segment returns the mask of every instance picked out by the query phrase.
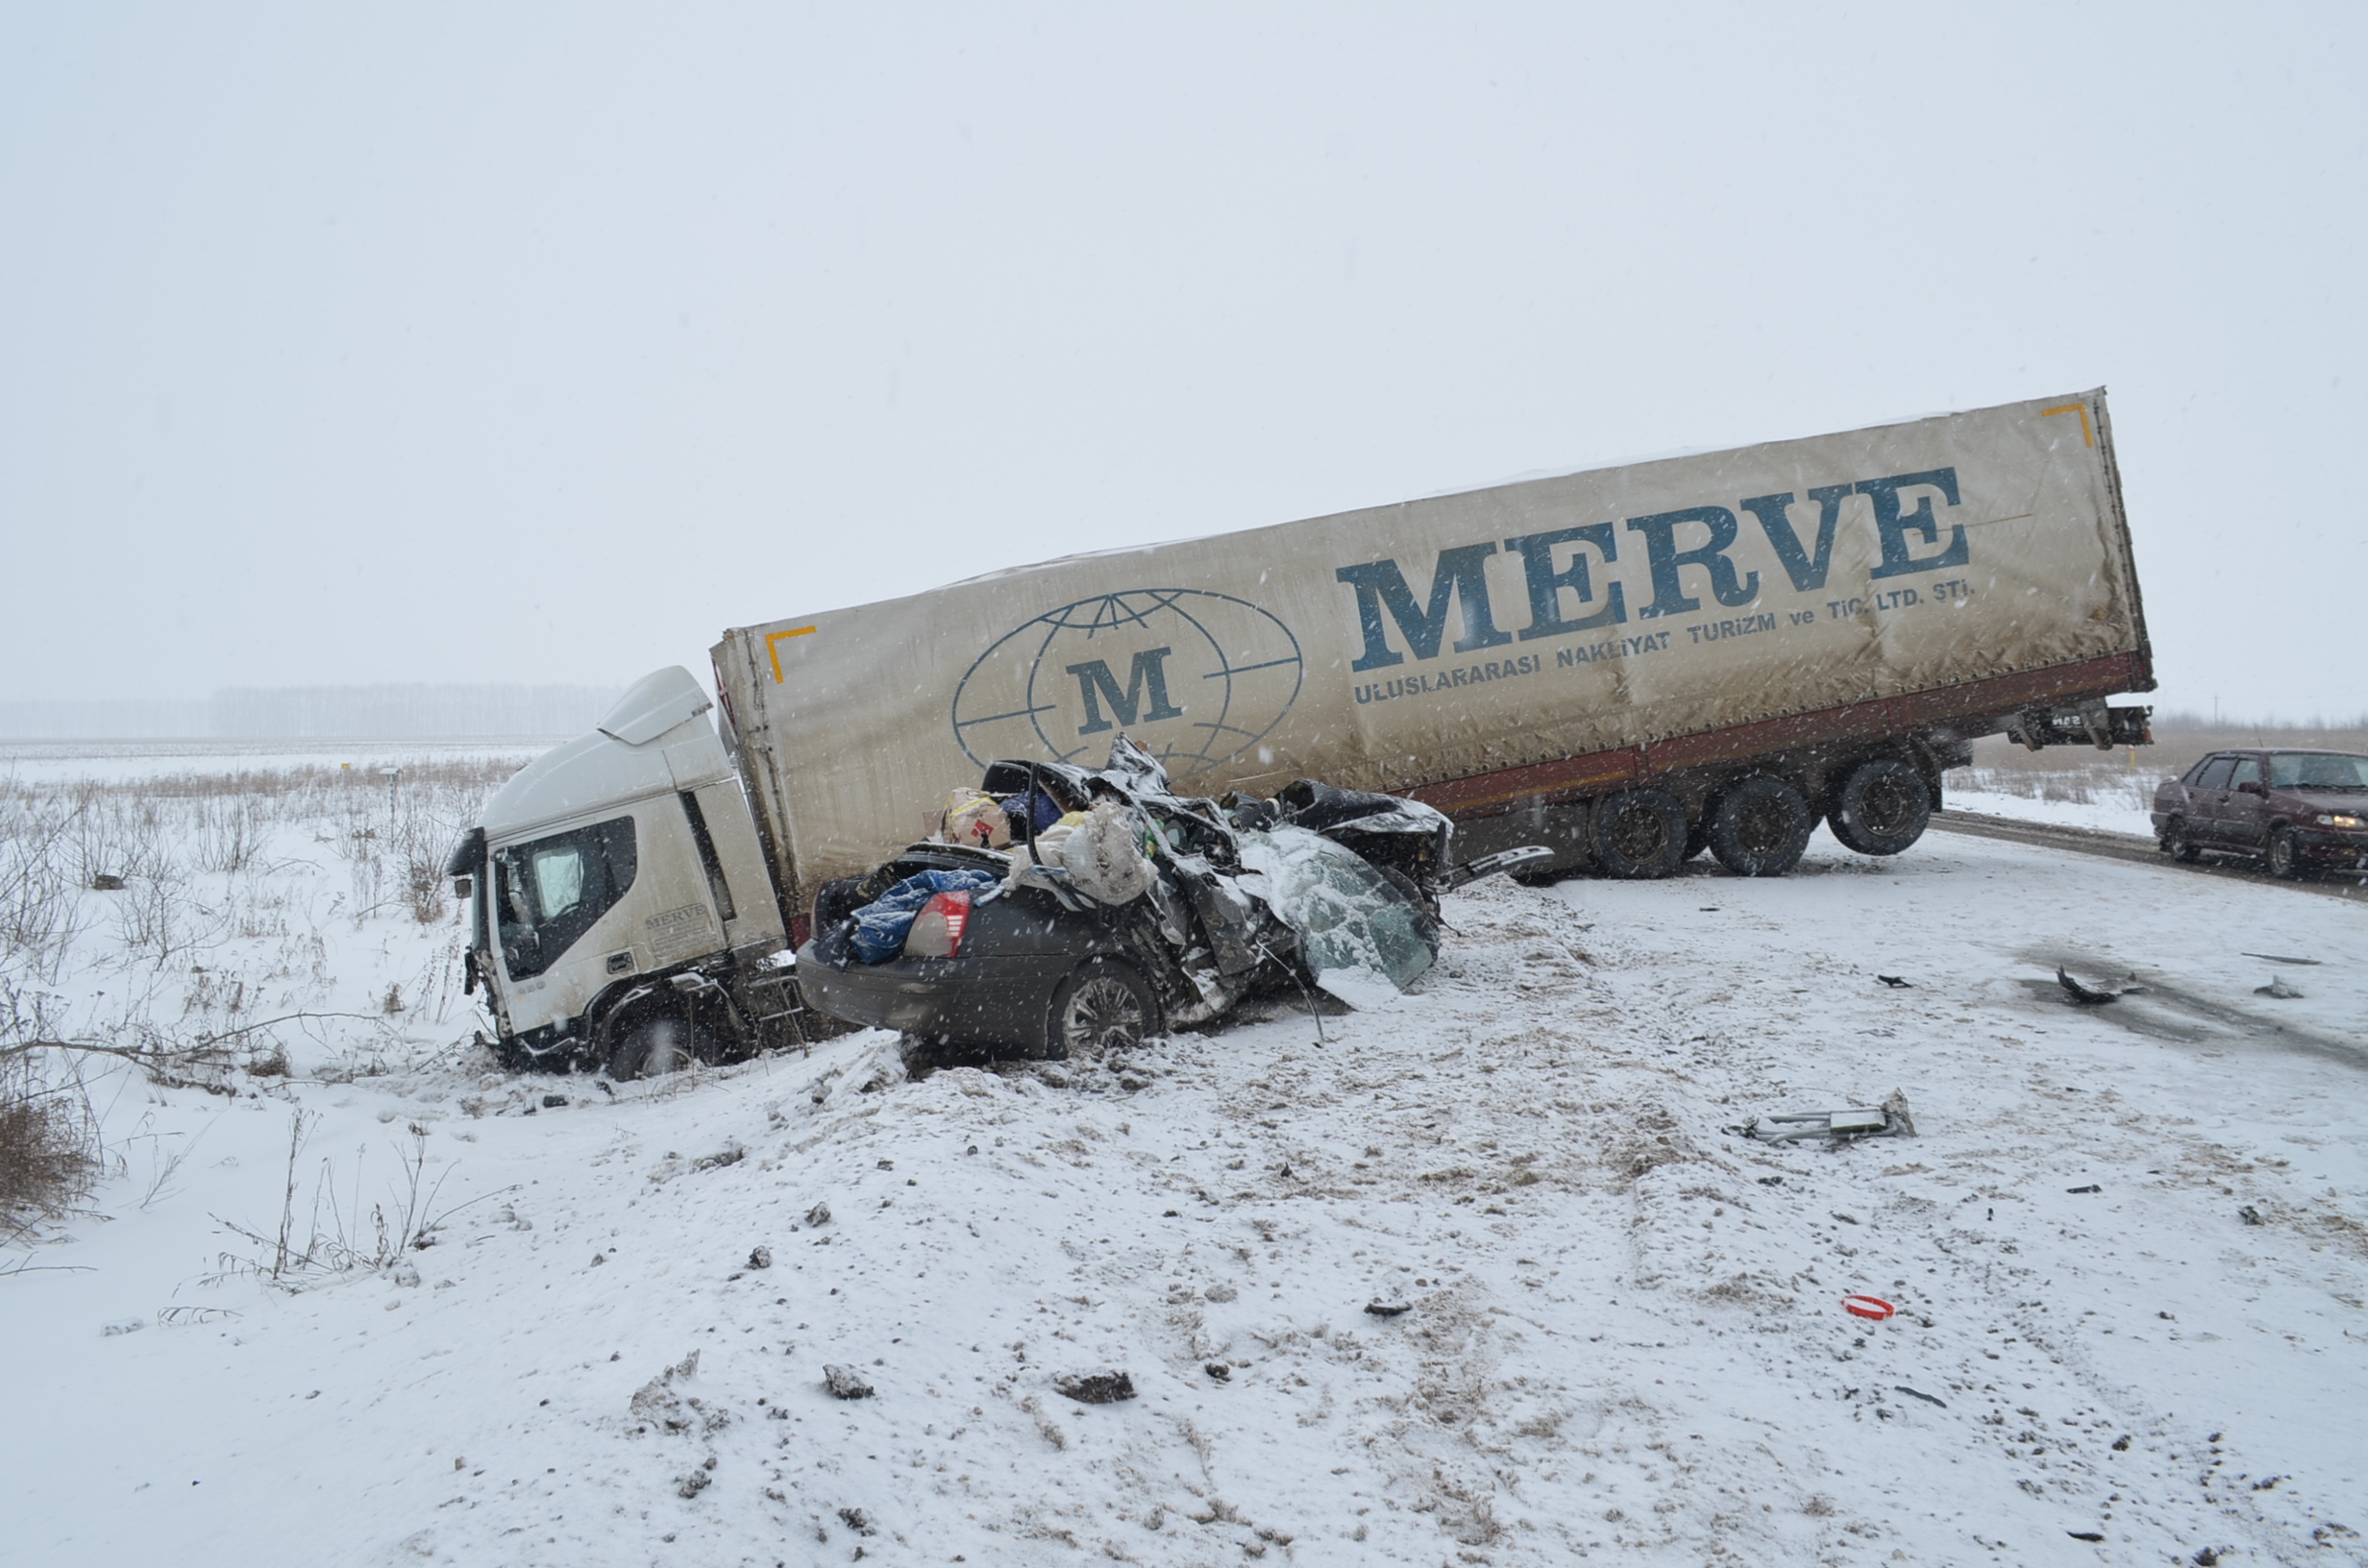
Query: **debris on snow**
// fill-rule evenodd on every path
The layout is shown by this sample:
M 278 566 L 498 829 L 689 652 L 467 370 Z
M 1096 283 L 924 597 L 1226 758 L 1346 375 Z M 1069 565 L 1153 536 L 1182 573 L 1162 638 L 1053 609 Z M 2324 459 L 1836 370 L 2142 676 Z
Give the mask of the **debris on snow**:
M 1375 1300 L 1369 1303 L 1364 1310 L 1367 1314 L 1382 1318 L 1389 1318 L 1403 1314 L 1411 1310 L 1411 1304 L 1402 1302 L 1394 1303 L 1386 1303 Z
M 2273 976 L 2268 985 L 2255 988 L 2254 994 L 2282 999 L 2303 999 L 2306 994 L 2287 985 L 2281 977 Z
M 1137 1398 L 1137 1393 L 1129 1374 L 1123 1370 L 1109 1370 L 1104 1372 L 1059 1378 L 1054 1384 L 1055 1390 L 1067 1398 L 1085 1404 L 1109 1404 Z
M 762 1270 L 771 1268 L 774 1261 L 771 1248 L 759 1244 L 751 1251 L 746 1266 L 752 1270 Z
M 1851 1107 L 1836 1110 L 1763 1116 L 1728 1131 L 1774 1144 L 1824 1138 L 1839 1142 L 1876 1137 L 1913 1137 L 1916 1133 L 1903 1093 L 1897 1090 L 1879 1107 Z M 1763 1179 L 1764 1185 L 1777 1185 L 1776 1181 Z
M 832 1397 L 842 1400 L 854 1400 L 872 1397 L 875 1393 L 875 1388 L 851 1368 L 838 1364 L 828 1364 L 824 1367 L 824 1386 Z
M 2117 1001 L 2120 992 L 2090 988 L 2070 976 L 2060 965 L 2057 970 L 2057 981 L 2075 1004 L 2085 1006 L 2101 1005 Z

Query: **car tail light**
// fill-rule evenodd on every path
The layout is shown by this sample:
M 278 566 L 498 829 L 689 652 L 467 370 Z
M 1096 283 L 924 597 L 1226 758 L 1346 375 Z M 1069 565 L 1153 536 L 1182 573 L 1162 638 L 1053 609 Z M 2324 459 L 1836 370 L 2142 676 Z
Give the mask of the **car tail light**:
M 907 957 L 953 958 L 959 955 L 964 929 L 972 912 L 973 896 L 967 890 L 935 894 L 914 919 L 902 950 Z

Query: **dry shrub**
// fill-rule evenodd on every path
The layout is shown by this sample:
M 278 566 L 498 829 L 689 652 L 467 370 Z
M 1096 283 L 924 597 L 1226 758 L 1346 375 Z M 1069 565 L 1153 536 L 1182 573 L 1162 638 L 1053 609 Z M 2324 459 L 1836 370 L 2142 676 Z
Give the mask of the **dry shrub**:
M 38 1066 L 34 1053 L 18 1050 L 0 1057 L 0 1234 L 13 1238 L 40 1218 L 55 1216 L 86 1192 L 98 1170 L 96 1125 L 79 1081 L 68 1077 L 54 1082 Z

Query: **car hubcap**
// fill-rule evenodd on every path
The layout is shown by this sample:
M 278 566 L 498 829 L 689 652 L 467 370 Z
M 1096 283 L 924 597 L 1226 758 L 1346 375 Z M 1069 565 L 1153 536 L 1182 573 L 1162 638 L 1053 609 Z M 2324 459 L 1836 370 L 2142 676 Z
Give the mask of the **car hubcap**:
M 1130 986 L 1104 974 L 1085 981 L 1070 998 L 1062 1018 L 1063 1041 L 1072 1050 L 1132 1046 L 1141 1042 L 1146 1023 L 1142 1002 Z

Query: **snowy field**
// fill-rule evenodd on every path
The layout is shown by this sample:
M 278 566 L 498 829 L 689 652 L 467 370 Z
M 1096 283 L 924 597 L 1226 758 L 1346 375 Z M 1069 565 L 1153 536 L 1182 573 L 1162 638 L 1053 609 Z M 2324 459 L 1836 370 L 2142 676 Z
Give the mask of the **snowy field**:
M 91 1059 L 109 1174 L 79 1211 L 0 1257 L 14 1419 L 0 1433 L 11 1560 L 30 1562 L 661 1564 L 947 1563 L 2014 1563 L 2368 1562 L 2368 910 L 2294 891 L 1937 833 L 1896 861 L 1861 860 L 1822 836 L 1792 877 L 1481 887 L 1451 897 L 1443 965 L 1390 1011 L 1317 1019 L 1294 1007 L 1112 1062 L 933 1067 L 876 1033 L 653 1086 L 506 1075 L 470 1045 L 455 910 L 408 885 L 406 867 L 482 786 L 414 764 L 399 800 L 307 771 L 271 797 L 194 794 L 158 803 L 127 892 L 76 894 L 67 941 L 12 960 L 56 1033 L 239 1048 L 175 1088 Z M 1776 1150 L 1728 1131 L 1763 1114 L 1877 1102 L 1899 1090 L 1918 1137 Z M 2144 987 L 2109 1007 L 2075 1009 L 2053 981 L 2060 962 L 2092 984 Z M 1060 1380 L 1123 1369 L 1138 1398 L 1086 1406 Z M 132 843 L 141 795 L 85 793 Z M 851 1369 L 873 1397 L 831 1399 L 825 1365 Z M 1853 1291 L 1896 1304 L 1887 1323 L 1844 1315 Z M 256 840 L 243 857 L 223 848 L 240 809 Z M 126 897 L 169 909 L 162 940 Z

